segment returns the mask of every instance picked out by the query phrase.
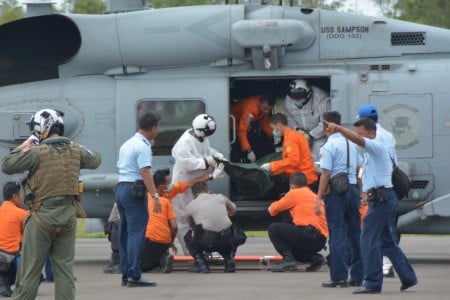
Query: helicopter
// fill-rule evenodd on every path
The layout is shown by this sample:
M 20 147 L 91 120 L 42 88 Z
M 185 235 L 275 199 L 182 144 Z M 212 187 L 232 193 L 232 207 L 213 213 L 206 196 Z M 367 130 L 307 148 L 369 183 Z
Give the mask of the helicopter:
M 378 106 L 380 124 L 395 135 L 400 168 L 411 178 L 412 188 L 407 197 L 400 201 L 399 231 L 403 233 L 450 233 L 450 187 L 447 174 L 450 131 L 450 30 L 379 17 L 286 5 L 268 5 L 254 2 L 154 9 L 143 9 L 133 1 L 127 6 L 121 1 L 110 0 L 110 13 L 102 15 L 56 14 L 35 15 L 0 26 L 0 110 L 2 129 L 0 136 L 0 153 L 2 157 L 29 137 L 30 132 L 27 123 L 34 112 L 49 107 L 63 111 L 67 137 L 98 151 L 102 156 L 102 165 L 95 171 L 82 171 L 80 179 L 84 182 L 83 205 L 89 218 L 107 218 L 115 198 L 114 189 L 118 178 L 115 167 L 119 148 L 135 131 L 137 117 L 148 111 L 155 111 L 161 115 L 160 132 L 153 147 L 154 163 L 158 168 L 172 168 L 171 148 L 197 114 L 207 113 L 213 116 L 219 126 L 210 140 L 213 147 L 222 153 L 228 154 L 236 134 L 236 128 L 229 129 L 231 103 L 252 95 L 268 92 L 275 93 L 279 100 L 284 99 L 289 83 L 296 79 L 304 79 L 330 93 L 330 109 L 340 111 L 343 125 L 351 127 L 360 106 L 368 102 Z M 227 176 L 210 183 L 211 190 L 227 195 L 237 204 L 238 212 L 235 221 L 245 228 L 261 228 L 269 218 L 267 208 L 273 199 L 240 199 L 231 194 L 231 181 Z M 20 178 L 0 174 L 0 184 Z

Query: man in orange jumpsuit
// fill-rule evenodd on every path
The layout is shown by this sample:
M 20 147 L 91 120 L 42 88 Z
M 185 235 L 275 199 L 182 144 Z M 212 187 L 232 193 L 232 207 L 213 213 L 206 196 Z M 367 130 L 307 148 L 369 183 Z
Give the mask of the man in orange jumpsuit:
M 260 130 L 262 130 L 269 139 L 272 135 L 272 130 L 269 124 L 269 118 L 276 99 L 274 96 L 268 95 L 263 95 L 259 96 L 253 96 L 236 102 L 231 105 L 231 112 L 237 124 L 230 123 L 230 128 L 233 129 L 233 126 L 236 126 L 237 135 L 236 140 L 232 145 L 230 157 L 231 161 L 237 162 L 246 161 L 253 162 L 268 153 L 272 152 L 274 150 L 267 151 L 267 147 L 273 147 L 271 141 L 266 147 L 264 144 L 264 138 L 257 138 L 261 137 Z M 254 140 L 249 142 L 249 137 Z M 255 125 L 259 122 L 259 127 Z M 252 141 L 255 145 L 250 145 Z M 257 140 L 259 144 L 256 146 Z
M 324 206 L 322 202 L 321 208 L 322 214 L 318 216 L 315 213 L 315 205 L 317 197 L 307 186 L 306 176 L 302 173 L 293 173 L 289 179 L 290 189 L 288 193 L 278 201 L 272 203 L 268 209 L 270 216 L 275 216 L 281 212 L 288 211 L 292 217 L 293 223 L 271 223 L 268 229 L 269 237 L 276 250 L 283 256 L 282 262 L 272 267 L 272 272 L 276 272 L 293 271 L 297 270 L 298 261 L 311 263 L 305 270 L 311 272 L 319 270 L 325 261 L 322 255 L 318 253 L 324 248 L 328 234 L 328 229 L 324 213 Z
M 4 201 L 0 207 L 0 295 L 7 297 L 11 297 L 12 293 L 11 289 L 11 285 L 15 283 L 16 271 L 17 271 L 16 262 L 18 258 L 23 232 L 25 220 L 28 214 L 27 210 L 22 209 L 23 200 L 20 194 L 20 186 L 14 182 L 7 182 L 3 188 L 3 197 Z
M 169 247 L 176 253 L 177 249 L 173 243 L 177 233 L 177 226 L 175 216 L 169 196 L 169 194 L 177 192 L 177 190 L 181 191 L 186 189 L 186 183 L 183 182 L 174 184 L 175 187 L 169 192 L 166 191 L 170 181 L 169 169 L 157 170 L 153 175 L 153 179 L 157 191 L 160 196 L 161 213 L 153 213 L 153 202 L 150 194 L 148 197 L 148 204 L 149 220 L 147 224 L 146 237 L 140 263 L 140 267 L 144 273 L 157 268 L 163 273 L 169 273 L 172 271 L 173 255 L 169 254 Z
M 312 157 L 307 139 L 301 134 L 292 129 L 288 126 L 287 119 L 285 115 L 281 113 L 275 113 L 270 119 L 270 125 L 273 130 L 273 138 L 279 138 L 284 137 L 282 147 L 282 159 L 261 165 L 261 169 L 269 171 L 274 175 L 284 174 L 288 177 L 297 172 L 302 172 L 306 177 L 308 186 L 316 193 L 317 189 L 318 181 L 317 183 L 318 176 L 314 167 Z
M 160 196 L 161 208 L 161 212 L 156 214 L 153 210 L 153 203 L 150 193 L 148 196 L 148 205 L 149 219 L 146 230 L 146 237 L 143 250 L 141 257 L 140 266 L 143 272 L 150 271 L 158 267 L 161 273 L 168 273 L 172 272 L 174 256 L 168 252 L 170 247 L 175 255 L 178 252 L 174 242 L 178 230 L 175 216 L 171 202 L 171 199 L 180 193 L 184 193 L 188 187 L 190 187 L 197 182 L 203 182 L 221 177 L 223 172 L 223 164 L 219 164 L 211 174 L 192 179 L 186 182 L 182 181 L 170 184 L 171 180 L 169 169 L 157 170 L 153 175 L 154 183 L 157 191 Z

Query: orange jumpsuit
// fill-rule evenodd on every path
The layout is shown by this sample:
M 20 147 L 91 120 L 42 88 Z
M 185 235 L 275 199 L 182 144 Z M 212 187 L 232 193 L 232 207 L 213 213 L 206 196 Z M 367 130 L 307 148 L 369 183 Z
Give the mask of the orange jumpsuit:
M 0 249 L 6 252 L 11 253 L 18 253 L 24 230 L 24 222 L 28 214 L 26 210 L 19 208 L 13 203 L 10 201 L 4 201 L 0 207 Z
M 164 244 L 168 244 L 172 243 L 172 236 L 169 225 L 168 220 L 175 219 L 175 215 L 170 200 L 164 197 L 160 197 L 161 209 L 161 213 L 153 213 L 153 200 L 149 194 L 148 205 L 149 219 L 146 230 L 146 238 L 154 242 Z
M 240 142 L 241 150 L 244 152 L 252 148 L 248 139 L 248 133 L 251 123 L 259 120 L 261 128 L 269 138 L 272 136 L 272 130 L 269 123 L 269 115 L 260 112 L 259 103 L 260 96 L 253 96 L 232 104 L 231 109 L 231 114 L 235 117 L 236 121 L 237 131 L 237 135 Z M 232 124 L 230 124 L 230 128 L 232 128 Z
M 282 155 L 282 159 L 270 163 L 270 169 L 273 175 L 284 173 L 289 176 L 297 172 L 302 172 L 306 176 L 308 184 L 314 183 L 318 178 L 313 162 L 307 139 L 301 134 L 288 127 L 284 134 Z
M 269 213 L 271 216 L 275 216 L 280 212 L 289 210 L 291 216 L 294 224 L 298 226 L 306 226 L 311 225 L 315 227 L 324 237 L 328 237 L 329 233 L 327 223 L 325 217 L 325 211 L 323 202 L 320 208 L 321 213 L 318 217 L 315 213 L 315 206 L 318 196 L 307 187 L 303 187 L 301 188 L 296 188 L 291 190 L 281 199 L 272 203 L 269 208 Z
M 148 206 L 149 220 L 147 224 L 146 233 L 146 238 L 154 242 L 165 244 L 169 244 L 172 243 L 172 238 L 168 220 L 175 219 L 175 216 L 171 202 L 171 199 L 179 193 L 185 192 L 187 187 L 186 182 L 176 182 L 172 184 L 172 188 L 170 192 L 166 193 L 160 197 L 161 205 L 161 209 L 162 209 L 160 213 L 153 213 L 153 201 L 152 197 L 150 193 L 148 193 Z

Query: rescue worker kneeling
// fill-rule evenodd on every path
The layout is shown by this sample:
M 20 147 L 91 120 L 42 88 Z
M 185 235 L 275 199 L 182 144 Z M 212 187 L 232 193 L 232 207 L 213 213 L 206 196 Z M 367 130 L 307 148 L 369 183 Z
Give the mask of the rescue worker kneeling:
M 280 212 L 289 210 L 293 223 L 271 223 L 268 229 L 269 237 L 276 250 L 282 255 L 283 259 L 281 263 L 272 267 L 272 272 L 296 271 L 298 265 L 297 261 L 311 263 L 305 270 L 311 272 L 319 270 L 325 261 L 322 255 L 318 253 L 324 248 L 328 234 L 328 230 L 324 212 L 324 205 L 322 204 L 321 208 L 322 214 L 318 216 L 315 213 L 315 205 L 317 197 L 310 189 L 307 185 L 307 180 L 303 173 L 298 172 L 291 175 L 289 180 L 290 188 L 289 192 L 282 198 L 278 201 L 272 203 L 268 209 L 270 215 L 275 216 Z
M 217 252 L 224 257 L 225 272 L 235 272 L 235 264 L 234 257 L 237 247 L 245 243 L 246 237 L 244 232 L 233 225 L 229 217 L 235 214 L 236 210 L 236 206 L 226 196 L 219 194 L 210 194 L 206 183 L 200 182 L 192 185 L 192 192 L 195 199 L 186 206 L 185 213 L 188 219 L 191 230 L 188 231 L 184 237 L 187 247 L 194 260 L 194 265 L 187 271 L 197 273 L 209 273 L 209 268 L 204 257 L 204 251 L 209 252 Z
M 3 188 L 3 198 L 4 200 L 0 207 L 0 295 L 4 297 L 10 297 L 12 294 L 11 285 L 15 284 L 15 280 L 17 269 L 17 264 L 19 257 L 20 243 L 23 235 L 24 225 L 28 212 L 22 208 L 23 204 L 23 200 L 20 191 L 20 185 L 14 182 L 7 182 Z

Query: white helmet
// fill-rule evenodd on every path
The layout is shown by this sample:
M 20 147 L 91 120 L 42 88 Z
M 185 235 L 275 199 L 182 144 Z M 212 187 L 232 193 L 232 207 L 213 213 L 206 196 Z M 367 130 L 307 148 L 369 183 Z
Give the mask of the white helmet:
M 61 136 L 64 132 L 64 123 L 62 118 L 65 114 L 63 112 L 51 109 L 42 109 L 34 114 L 28 124 L 32 133 L 38 137 L 41 140 L 45 139 L 48 135 L 52 127 L 53 126 L 58 124 L 61 128 Z
M 210 116 L 206 114 L 200 114 L 195 117 L 192 123 L 192 127 L 196 136 L 200 138 L 210 136 L 215 132 L 216 128 L 216 123 L 214 119 Z
M 312 93 L 312 91 L 311 87 L 305 80 L 301 79 L 293 80 L 290 84 L 290 90 L 288 94 L 292 99 L 298 99 L 303 98 L 307 100 L 309 100 L 310 97 Z

